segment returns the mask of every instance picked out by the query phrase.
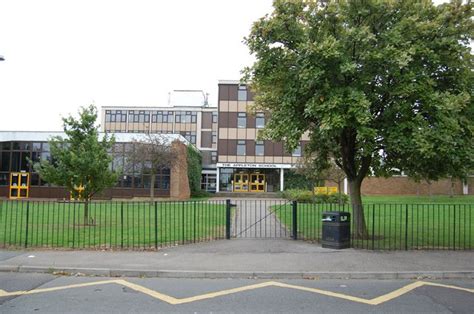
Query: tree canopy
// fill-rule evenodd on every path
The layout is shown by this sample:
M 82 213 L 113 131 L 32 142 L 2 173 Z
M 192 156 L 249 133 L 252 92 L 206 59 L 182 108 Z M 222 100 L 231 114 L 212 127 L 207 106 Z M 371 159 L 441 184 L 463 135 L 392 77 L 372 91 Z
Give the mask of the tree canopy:
M 275 0 L 274 11 L 254 23 L 250 35 L 244 40 L 257 61 L 244 70 L 244 79 L 256 93 L 255 109 L 270 111 L 272 116 L 265 129 L 264 137 L 285 141 L 289 150 L 295 148 L 305 131 L 310 137 L 309 151 L 317 155 L 322 168 L 329 165 L 328 160 L 334 159 L 347 176 L 358 235 L 364 236 L 365 225 L 360 194 L 361 181 L 370 173 L 387 176 L 401 171 L 414 176 L 428 177 L 433 180 L 452 175 L 461 177 L 473 169 L 474 147 L 473 143 L 474 113 L 471 96 L 473 88 L 473 62 L 470 44 L 473 32 L 472 7 L 470 2 L 454 1 L 436 6 L 429 1 L 382 1 L 378 0 L 356 1 L 295 1 Z

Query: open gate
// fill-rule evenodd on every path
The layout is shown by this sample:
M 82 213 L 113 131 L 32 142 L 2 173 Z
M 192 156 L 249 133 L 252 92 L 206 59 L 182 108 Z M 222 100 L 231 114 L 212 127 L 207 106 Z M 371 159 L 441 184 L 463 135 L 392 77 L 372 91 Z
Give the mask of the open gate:
M 294 225 L 296 211 L 293 210 L 293 203 L 286 200 L 271 200 L 264 199 L 260 200 L 236 200 L 231 203 L 227 200 L 228 208 L 232 207 L 229 217 L 229 231 L 228 238 L 295 238 Z

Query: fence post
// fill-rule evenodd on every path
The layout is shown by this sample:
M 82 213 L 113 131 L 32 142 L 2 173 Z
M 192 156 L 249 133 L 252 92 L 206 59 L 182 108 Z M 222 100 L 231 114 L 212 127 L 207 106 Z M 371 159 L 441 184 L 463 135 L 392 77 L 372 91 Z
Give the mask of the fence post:
M 157 203 L 155 200 L 154 205 L 154 212 L 155 218 L 154 216 L 155 227 L 155 231 L 154 229 L 155 235 L 155 249 L 159 248 L 158 247 L 158 220 L 157 216 L 158 212 L 157 207 Z
M 196 241 L 196 201 L 194 201 L 193 204 L 193 243 L 197 242 Z
M 123 238 L 124 234 L 123 236 L 124 230 L 124 204 L 122 200 L 121 205 L 121 219 L 120 217 L 121 221 L 121 247 L 123 250 L 123 240 L 124 240 Z
M 405 213 L 405 250 L 408 250 L 408 220 L 409 222 L 408 215 L 408 204 L 406 204 Z
M 226 203 L 226 239 L 230 239 L 231 220 L 231 200 L 227 198 Z
M 298 234 L 297 226 L 298 228 L 297 217 L 297 202 L 296 200 L 292 202 L 292 215 L 293 219 L 292 226 L 293 235 L 293 239 L 296 240 L 298 239 L 297 232 Z
M 27 248 L 28 242 L 28 232 L 29 216 L 29 201 L 27 201 L 27 206 L 26 210 L 27 208 L 26 215 L 26 230 L 25 241 L 25 245 L 24 243 L 25 248 Z
M 374 203 L 372 206 L 372 250 L 376 249 L 375 248 L 375 209 L 376 205 Z
M 456 206 L 454 203 L 453 213 L 454 211 L 453 220 L 453 250 L 456 250 Z

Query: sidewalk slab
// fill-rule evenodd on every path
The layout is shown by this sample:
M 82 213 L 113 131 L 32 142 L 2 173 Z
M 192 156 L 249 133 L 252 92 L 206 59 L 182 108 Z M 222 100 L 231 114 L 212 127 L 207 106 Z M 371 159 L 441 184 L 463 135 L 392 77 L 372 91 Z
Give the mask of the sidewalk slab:
M 159 277 L 168 278 L 292 278 L 339 279 L 343 278 L 362 279 L 402 279 L 425 278 L 474 278 L 474 251 L 372 251 L 348 249 L 344 250 L 323 249 L 318 245 L 302 241 L 286 240 L 243 240 L 227 240 L 172 247 L 153 252 L 147 251 L 69 251 L 47 250 L 10 251 L 0 250 L 0 271 L 81 274 L 96 276 Z

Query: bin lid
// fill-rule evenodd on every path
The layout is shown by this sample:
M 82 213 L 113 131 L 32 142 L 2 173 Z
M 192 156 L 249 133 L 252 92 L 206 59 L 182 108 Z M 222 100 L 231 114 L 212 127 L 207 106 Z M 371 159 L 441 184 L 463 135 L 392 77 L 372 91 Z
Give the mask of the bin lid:
M 350 216 L 350 213 L 349 212 L 337 211 L 324 211 L 323 213 L 322 211 L 322 215 L 326 215 L 343 216 Z

